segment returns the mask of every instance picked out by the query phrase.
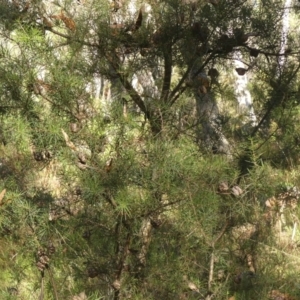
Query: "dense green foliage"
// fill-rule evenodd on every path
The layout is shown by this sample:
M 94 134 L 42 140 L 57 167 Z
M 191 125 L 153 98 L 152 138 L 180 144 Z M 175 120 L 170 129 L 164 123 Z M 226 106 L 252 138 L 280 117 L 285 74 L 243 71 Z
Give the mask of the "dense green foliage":
M 135 3 L 137 9 L 130 15 L 130 1 L 41 2 L 1 1 L 0 6 L 0 143 L 0 299 L 91 299 L 298 299 L 300 295 L 298 204 L 300 182 L 299 169 L 299 51 L 297 7 L 291 9 L 291 26 L 286 53 L 280 53 L 283 1 L 182 1 L 172 0 Z M 232 72 L 235 51 L 240 51 L 251 73 L 250 88 L 258 121 L 254 125 L 237 109 Z M 204 123 L 211 120 L 199 113 L 199 105 L 212 98 L 221 106 L 218 118 L 219 129 L 230 143 L 230 153 L 225 155 L 204 143 Z M 210 73 L 210 78 L 197 76 L 204 72 Z M 283 66 L 278 62 L 281 57 L 286 58 Z M 219 76 L 212 76 L 212 70 L 218 70 Z M 134 85 L 135 77 L 139 77 L 139 85 Z

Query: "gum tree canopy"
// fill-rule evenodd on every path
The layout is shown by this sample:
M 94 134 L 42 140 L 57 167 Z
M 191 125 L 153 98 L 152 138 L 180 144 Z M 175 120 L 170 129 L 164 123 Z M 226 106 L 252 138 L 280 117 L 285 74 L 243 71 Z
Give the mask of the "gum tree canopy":
M 208 130 L 204 127 L 204 135 L 216 135 L 212 139 L 220 139 L 217 105 L 211 94 L 220 72 L 236 58 L 238 52 L 248 68 L 236 68 L 241 77 L 248 69 L 254 72 L 263 72 L 274 69 L 274 65 L 280 62 L 282 57 L 296 53 L 298 45 L 294 38 L 285 46 L 290 47 L 282 52 L 282 24 L 281 20 L 284 15 L 284 3 L 264 1 L 171 1 L 151 1 L 145 2 L 133 1 L 59 2 L 1 1 L 3 39 L 12 39 L 11 32 L 18 30 L 25 31 L 34 30 L 41 40 L 41 34 L 45 33 L 45 39 L 34 45 L 41 56 L 31 58 L 25 75 L 23 70 L 22 79 L 44 75 L 45 84 L 55 86 L 55 77 L 51 68 L 62 68 L 61 73 L 68 72 L 82 76 L 82 86 L 91 84 L 91 78 L 100 76 L 113 82 L 113 89 L 119 84 L 118 95 L 122 93 L 123 99 L 128 105 L 137 107 L 145 116 L 154 134 L 159 133 L 168 122 L 174 122 L 172 106 L 185 95 L 193 92 L 198 105 L 198 119 L 206 119 L 211 125 Z M 73 53 L 73 65 L 65 66 L 66 53 Z M 52 96 L 53 105 L 62 105 L 62 99 Z M 54 57 L 46 57 L 40 52 L 46 47 Z M 262 105 L 269 100 L 260 98 Z M 22 51 L 25 57 L 24 48 L 16 51 Z
M 290 248 L 275 253 L 277 233 L 281 238 L 293 226 L 292 241 L 296 237 L 298 188 L 290 187 L 284 193 L 275 189 L 283 180 L 283 173 L 273 171 L 272 166 L 291 166 L 299 160 L 299 106 L 300 93 L 298 77 L 300 51 L 298 9 L 291 1 L 218 0 L 114 1 L 100 0 L 52 1 L 0 0 L 0 246 L 0 266 L 0 299 L 41 299 L 227 299 L 229 295 L 238 299 L 264 299 L 287 294 L 274 287 L 296 287 L 291 277 L 299 278 L 298 269 L 282 274 L 294 262 L 295 254 L 279 262 L 280 255 L 286 255 Z M 299 180 L 295 171 L 286 181 Z

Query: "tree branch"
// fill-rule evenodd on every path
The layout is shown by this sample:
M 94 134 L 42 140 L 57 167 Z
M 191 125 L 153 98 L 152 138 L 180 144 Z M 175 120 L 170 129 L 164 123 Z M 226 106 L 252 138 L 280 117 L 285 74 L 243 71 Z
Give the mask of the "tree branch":
M 212 299 L 213 295 L 212 290 L 212 286 L 214 270 L 214 266 L 215 258 L 214 251 L 215 245 L 221 238 L 224 235 L 229 224 L 228 221 L 226 221 L 217 237 L 214 240 L 211 245 L 212 252 L 211 253 L 209 270 L 208 281 L 207 285 L 208 291 L 205 300 L 209 300 Z
M 169 101 L 171 104 L 172 106 L 178 98 L 182 93 L 181 89 L 183 84 L 189 75 L 191 70 L 193 66 L 193 64 L 190 64 L 185 72 L 177 85 L 170 94 Z
M 128 257 L 130 245 L 131 243 L 131 233 L 129 232 L 126 237 L 126 239 L 125 243 L 123 247 L 118 247 L 117 250 L 119 253 L 119 259 L 117 263 L 117 268 L 115 274 L 114 283 L 113 281 L 112 286 L 114 290 L 114 300 L 118 300 L 120 297 L 120 291 L 121 287 L 122 275 L 125 269 L 126 264 L 125 263 L 127 257 Z M 119 231 L 115 234 L 117 234 L 117 244 L 120 238 L 119 233 Z
M 247 45 L 243 45 L 243 47 L 251 51 L 252 49 L 252 51 L 256 51 L 257 55 L 260 54 L 264 54 L 266 56 L 271 56 L 278 57 L 290 55 L 300 54 L 300 52 L 290 52 L 288 51 L 284 53 L 274 52 L 269 52 L 255 48 L 253 48 Z
M 186 87 L 183 87 L 183 84 L 189 75 L 194 65 L 194 63 L 190 63 L 187 69 L 181 79 L 177 85 L 170 94 L 169 101 L 172 106 L 180 96 L 186 89 Z M 210 61 L 215 56 L 215 52 L 212 52 L 207 58 L 204 62 L 194 74 L 193 73 L 192 79 L 194 79 L 198 74 L 202 72 L 204 68 Z
M 48 97 L 42 93 L 38 93 L 38 95 L 39 95 L 45 100 L 51 104 L 55 107 L 59 108 L 61 110 L 70 115 L 78 120 L 79 120 L 77 116 L 70 110 L 66 109 L 61 105 L 58 104 L 53 101 Z
M 152 116 L 152 115 L 145 105 L 144 101 L 142 99 L 135 89 L 133 87 L 126 77 L 126 75 L 120 73 L 119 68 L 120 64 L 119 59 L 115 53 L 114 53 L 113 57 L 111 56 L 105 55 L 105 56 L 107 60 L 110 64 L 117 77 L 120 81 L 127 92 L 131 98 L 135 103 L 141 110 L 145 115 L 148 120 L 150 120 Z
M 96 48 L 99 48 L 99 44 L 96 44 L 84 41 L 84 40 L 77 39 L 70 35 L 65 34 L 58 31 L 52 28 L 46 28 L 46 30 L 54 34 L 64 38 L 70 41 L 76 42 L 83 45 Z
M 285 94 L 283 91 L 284 91 L 281 87 L 281 85 L 280 85 L 273 91 L 274 93 L 269 102 L 271 102 L 269 107 L 264 115 L 260 121 L 257 125 L 253 130 L 250 136 L 253 137 L 254 137 L 257 132 L 261 127 L 264 122 L 269 116 L 274 108 L 279 104 L 277 103 L 282 103 L 284 100 L 286 95 Z M 285 85 L 291 84 L 290 83 L 296 75 L 300 68 L 300 63 L 291 75 L 287 82 L 286 81 Z M 281 91 L 281 97 L 280 101 L 275 101 L 275 94 L 277 97 L 277 91 Z
M 166 48 L 168 48 L 164 50 L 164 75 L 162 89 L 161 93 L 161 97 L 160 97 L 163 102 L 165 102 L 167 101 L 170 90 L 171 79 L 172 75 L 172 45 L 167 45 Z

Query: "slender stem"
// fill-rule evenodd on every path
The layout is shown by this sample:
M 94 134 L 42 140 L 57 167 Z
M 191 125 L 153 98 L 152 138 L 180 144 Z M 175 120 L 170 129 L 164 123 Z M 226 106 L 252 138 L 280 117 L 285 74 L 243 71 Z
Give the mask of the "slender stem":
M 210 261 L 209 275 L 208 284 L 208 291 L 211 291 L 211 287 L 213 279 L 214 269 L 214 264 L 215 258 L 214 253 L 212 250 Z
M 187 69 L 181 79 L 177 85 L 171 93 L 169 99 L 170 104 L 173 105 L 183 92 L 185 91 L 186 87 L 183 87 L 183 84 L 189 75 L 194 65 L 193 63 L 190 63 Z M 192 79 L 194 79 L 198 74 L 202 72 L 204 68 L 215 56 L 215 52 L 212 52 L 207 58 L 204 62 L 193 75 Z
M 50 268 L 48 268 L 48 271 L 52 287 L 54 292 L 55 300 L 59 300 L 57 291 L 55 283 L 53 278 L 53 274 Z
M 162 88 L 161 97 L 161 101 L 162 99 L 165 103 L 167 99 L 170 91 L 171 80 L 172 74 L 172 45 L 168 45 L 167 47 L 168 48 L 164 50 L 164 75 Z

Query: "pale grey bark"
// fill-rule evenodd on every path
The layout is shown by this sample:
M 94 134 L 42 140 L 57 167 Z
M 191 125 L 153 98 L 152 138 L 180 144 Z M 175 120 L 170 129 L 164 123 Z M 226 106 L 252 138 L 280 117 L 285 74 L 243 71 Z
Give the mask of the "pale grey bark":
M 201 129 L 199 133 L 199 139 L 202 147 L 209 151 L 213 151 L 215 153 L 225 154 L 230 156 L 231 154 L 230 144 L 229 143 L 222 131 L 222 127 L 220 123 L 219 116 L 219 110 L 216 102 L 213 96 L 209 94 L 202 95 L 198 93 L 195 93 L 196 102 L 199 121 L 201 125 Z
M 288 41 L 289 23 L 289 19 L 291 6 L 292 0 L 286 0 L 285 2 L 284 9 L 282 17 L 282 28 L 281 37 L 280 50 L 279 54 L 284 54 L 287 46 Z M 280 75 L 285 64 L 286 59 L 284 55 L 280 55 L 278 61 L 277 76 L 281 76 Z
M 198 138 L 199 138 L 200 146 L 208 151 L 212 151 L 216 153 L 225 154 L 231 157 L 231 152 L 230 145 L 228 141 L 222 131 L 222 127 L 220 121 L 219 111 L 217 103 L 212 93 L 194 84 L 194 93 L 196 101 L 196 106 L 198 115 L 199 123 L 201 127 Z M 205 73 L 200 73 L 194 81 L 197 82 L 204 82 L 209 81 Z
M 249 82 L 248 77 L 246 72 L 244 75 L 240 75 L 234 70 L 235 80 L 235 93 L 238 104 L 238 112 L 240 115 L 244 115 L 243 125 L 250 125 L 250 127 L 257 125 L 257 119 L 254 110 L 253 105 L 253 101 L 248 86 Z M 239 52 L 234 52 L 234 64 L 235 68 L 242 68 L 246 69 L 248 68 L 242 61 L 242 54 Z

